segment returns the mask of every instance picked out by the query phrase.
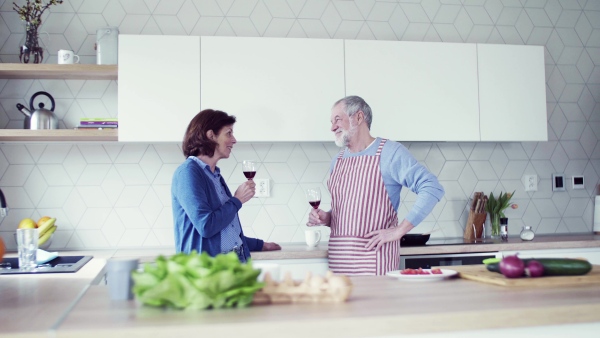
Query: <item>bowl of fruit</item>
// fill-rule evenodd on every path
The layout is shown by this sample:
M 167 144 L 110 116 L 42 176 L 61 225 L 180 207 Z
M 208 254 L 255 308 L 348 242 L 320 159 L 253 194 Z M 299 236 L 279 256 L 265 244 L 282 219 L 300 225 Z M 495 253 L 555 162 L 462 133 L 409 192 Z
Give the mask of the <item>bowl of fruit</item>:
M 38 248 L 45 250 L 49 248 L 52 242 L 52 239 L 57 228 L 56 224 L 55 226 L 56 219 L 48 216 L 43 216 L 36 222 L 30 218 L 26 218 L 20 221 L 17 229 L 30 229 L 37 228 L 39 237 L 38 242 Z M 15 232 L 15 242 L 17 242 L 17 235 Z

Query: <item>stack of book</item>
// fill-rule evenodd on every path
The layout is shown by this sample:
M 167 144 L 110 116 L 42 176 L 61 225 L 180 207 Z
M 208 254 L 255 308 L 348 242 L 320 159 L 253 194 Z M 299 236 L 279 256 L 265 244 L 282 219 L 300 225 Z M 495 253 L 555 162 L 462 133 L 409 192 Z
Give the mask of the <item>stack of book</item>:
M 117 118 L 81 118 L 80 123 L 77 129 L 95 129 L 114 128 L 118 128 L 118 122 Z

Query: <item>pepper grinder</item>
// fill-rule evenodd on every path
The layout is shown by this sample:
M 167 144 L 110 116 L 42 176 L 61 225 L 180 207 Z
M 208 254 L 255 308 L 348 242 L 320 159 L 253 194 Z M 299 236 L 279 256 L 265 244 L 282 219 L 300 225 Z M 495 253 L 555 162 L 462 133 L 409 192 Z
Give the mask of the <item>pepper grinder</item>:
M 500 219 L 500 229 L 501 237 L 502 241 L 507 241 L 508 239 L 508 218 L 504 217 L 503 217 L 501 218 Z

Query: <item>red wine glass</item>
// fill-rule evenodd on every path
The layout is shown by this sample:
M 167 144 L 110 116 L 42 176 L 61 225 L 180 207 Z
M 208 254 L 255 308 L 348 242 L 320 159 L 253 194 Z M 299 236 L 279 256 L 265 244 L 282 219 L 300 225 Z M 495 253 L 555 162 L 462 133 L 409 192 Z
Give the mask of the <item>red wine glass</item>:
M 256 173 L 256 165 L 254 161 L 244 160 L 242 163 L 243 173 L 245 177 L 249 180 L 252 180 Z
M 306 190 L 306 194 L 309 204 L 314 208 L 312 209 L 316 209 L 319 207 L 321 200 L 321 193 L 319 188 L 309 188 Z

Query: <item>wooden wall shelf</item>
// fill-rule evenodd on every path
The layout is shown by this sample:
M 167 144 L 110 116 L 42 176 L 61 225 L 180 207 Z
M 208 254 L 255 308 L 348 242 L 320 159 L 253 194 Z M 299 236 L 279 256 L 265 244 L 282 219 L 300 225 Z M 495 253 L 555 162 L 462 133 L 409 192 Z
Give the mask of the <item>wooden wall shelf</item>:
M 56 141 L 71 142 L 94 141 L 104 141 L 109 142 L 118 141 L 118 130 L 116 129 L 104 129 L 100 130 L 96 129 L 88 130 L 63 129 L 47 130 L 33 130 L 11 129 L 0 129 L 0 143 L 9 142 L 39 142 Z
M 102 80 L 117 80 L 118 76 L 118 65 L 113 65 L 76 64 L 61 65 L 57 64 L 30 64 L 8 63 L 0 63 L 0 79 L 79 79 Z
M 0 79 L 61 79 L 66 80 L 70 79 L 85 80 L 118 80 L 118 65 L 71 64 L 67 65 L 49 64 L 31 64 L 9 63 L 0 63 Z M 118 141 L 118 129 L 88 130 L 62 129 L 48 130 L 0 129 L 0 143 L 9 142 L 48 142 L 57 141 L 70 142 L 103 141 L 109 142 Z

